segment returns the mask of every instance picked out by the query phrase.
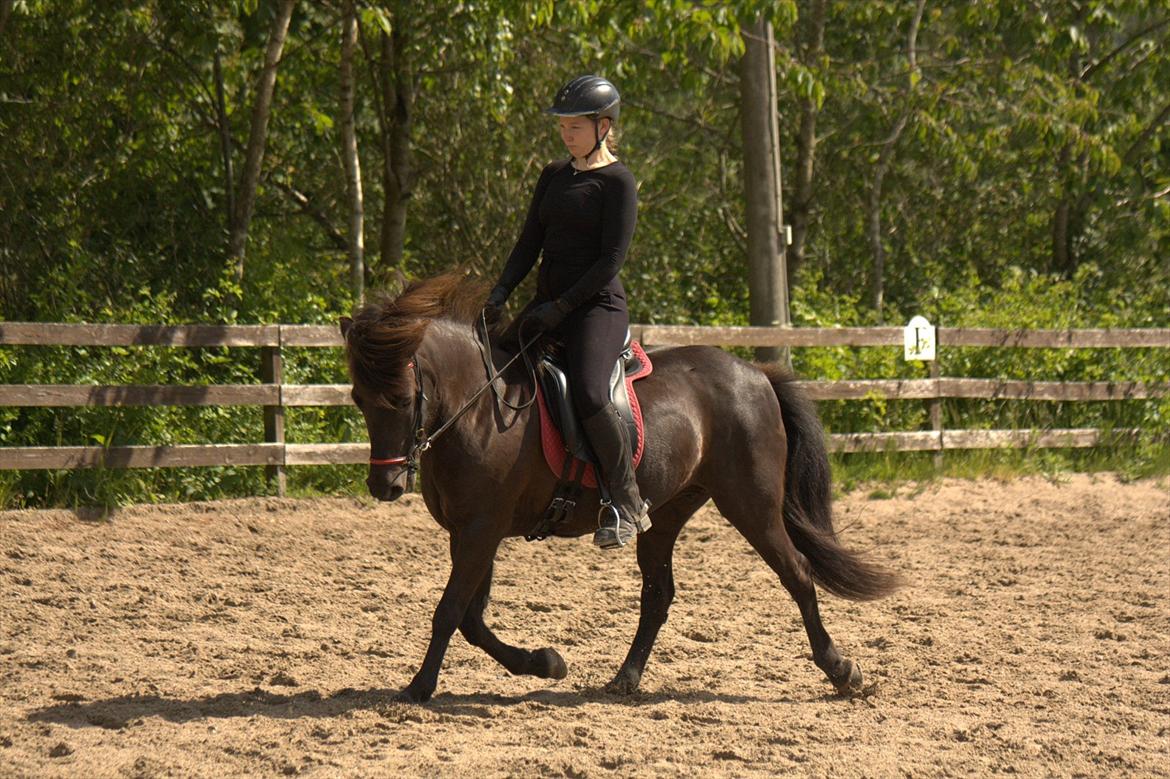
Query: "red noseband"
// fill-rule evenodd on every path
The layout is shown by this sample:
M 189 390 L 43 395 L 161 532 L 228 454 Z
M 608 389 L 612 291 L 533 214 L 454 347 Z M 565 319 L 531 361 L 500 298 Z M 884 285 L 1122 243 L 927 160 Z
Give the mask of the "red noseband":
M 401 456 L 384 459 L 370 458 L 369 463 L 376 466 L 405 464 L 409 459 L 405 456 Z

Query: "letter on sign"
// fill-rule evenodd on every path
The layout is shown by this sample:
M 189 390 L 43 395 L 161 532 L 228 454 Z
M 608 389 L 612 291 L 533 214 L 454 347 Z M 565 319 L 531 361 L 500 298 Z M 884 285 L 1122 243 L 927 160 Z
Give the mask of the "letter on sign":
M 936 333 L 935 328 L 928 320 L 921 316 L 914 316 L 904 330 L 904 356 L 907 361 L 913 360 L 930 361 L 935 360 L 936 342 Z

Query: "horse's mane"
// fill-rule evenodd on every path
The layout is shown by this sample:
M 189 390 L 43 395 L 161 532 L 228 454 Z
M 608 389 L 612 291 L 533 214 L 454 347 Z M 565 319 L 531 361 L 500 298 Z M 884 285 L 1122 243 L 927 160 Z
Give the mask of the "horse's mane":
M 351 377 L 374 391 L 391 396 L 409 394 L 414 378 L 407 364 L 419 347 L 429 324 L 433 321 L 441 319 L 467 325 L 473 324 L 480 311 L 485 295 L 485 285 L 461 272 L 452 272 L 407 283 L 399 294 L 378 293 L 354 311 L 352 324 L 346 335 L 346 351 Z

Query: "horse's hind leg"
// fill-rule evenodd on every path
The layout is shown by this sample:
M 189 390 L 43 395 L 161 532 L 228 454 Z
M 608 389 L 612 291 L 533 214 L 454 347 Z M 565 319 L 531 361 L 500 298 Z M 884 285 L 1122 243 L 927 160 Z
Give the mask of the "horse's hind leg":
M 542 678 L 563 679 L 567 674 L 567 667 L 562 657 L 555 650 L 548 648 L 531 651 L 503 643 L 484 622 L 483 615 L 489 599 L 493 571 L 490 567 L 479 589 L 472 598 L 459 629 L 470 644 L 482 649 L 511 673 L 519 675 L 532 675 Z
M 639 623 L 634 639 L 624 662 L 614 679 L 606 687 L 607 691 L 623 694 L 633 693 L 638 687 L 654 642 L 661 627 L 665 622 L 675 593 L 672 566 L 673 548 L 683 525 L 707 499 L 707 494 L 696 491 L 678 496 L 651 513 L 652 528 L 637 537 L 637 557 L 643 581 L 642 585 Z
M 714 496 L 717 508 L 744 536 L 779 577 L 782 583 L 799 607 L 815 663 L 842 694 L 861 688 L 862 674 L 856 663 L 841 656 L 823 624 L 819 612 L 815 587 L 809 573 L 807 560 L 794 546 L 783 524 L 782 512 L 783 488 L 777 487 L 777 495 L 768 495 L 766 490 L 745 490 L 741 487 Z

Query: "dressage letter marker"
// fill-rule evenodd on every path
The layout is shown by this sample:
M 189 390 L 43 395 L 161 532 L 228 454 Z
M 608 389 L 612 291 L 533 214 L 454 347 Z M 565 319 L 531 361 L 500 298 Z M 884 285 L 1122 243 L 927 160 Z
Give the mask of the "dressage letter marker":
M 934 361 L 935 357 L 936 343 L 936 333 L 935 328 L 925 317 L 915 315 L 904 329 L 904 360 Z

